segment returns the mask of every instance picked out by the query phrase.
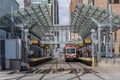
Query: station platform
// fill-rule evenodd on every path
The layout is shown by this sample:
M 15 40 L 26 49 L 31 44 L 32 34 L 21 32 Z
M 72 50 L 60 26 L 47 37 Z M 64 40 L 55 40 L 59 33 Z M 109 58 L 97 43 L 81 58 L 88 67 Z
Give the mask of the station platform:
M 92 58 L 79 57 L 78 60 L 83 63 L 87 65 L 92 66 Z
M 120 58 L 101 58 L 101 60 L 97 63 L 99 64 L 95 63 L 95 66 L 100 67 L 120 67 Z M 82 61 L 81 62 L 91 66 L 92 64 L 92 58 L 83 58 L 79 57 L 78 60 Z M 95 62 L 95 61 L 94 60 L 94 62 Z
M 98 67 L 120 67 L 120 58 L 101 58 L 101 60 L 102 61 L 98 62 Z
M 29 59 L 29 66 L 32 67 L 30 66 L 35 66 L 42 63 L 52 59 L 52 57 L 48 56 L 49 57 L 45 57 L 35 58 Z
M 48 59 L 51 59 L 51 57 L 42 57 L 38 58 L 33 58 L 28 61 L 30 62 L 35 62 Z
M 85 58 L 80 57 L 77 59 L 81 60 L 86 61 L 92 61 L 92 58 Z

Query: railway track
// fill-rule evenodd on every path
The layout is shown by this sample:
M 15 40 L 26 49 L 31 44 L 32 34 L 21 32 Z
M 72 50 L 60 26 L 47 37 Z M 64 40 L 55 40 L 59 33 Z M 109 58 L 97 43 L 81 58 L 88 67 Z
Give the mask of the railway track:
M 18 74 L 22 73 L 20 74 L 25 74 L 23 76 L 11 78 L 9 79 L 4 79 L 7 80 L 19 80 L 25 77 L 32 76 L 38 74 L 43 73 L 43 74 L 40 78 L 39 80 L 43 80 L 42 79 L 49 71 L 50 73 L 50 71 L 55 63 L 56 63 L 56 60 L 52 60 L 54 61 L 49 61 L 44 63 L 37 66 L 31 67 L 31 70 L 30 70 L 26 72 L 21 72 Z M 52 64 L 48 66 L 47 65 L 47 70 L 45 69 L 43 70 L 38 68 L 46 67 L 46 64 L 50 63 Z M 14 74 L 15 74 L 15 73 L 14 72 Z M 31 73 L 32 73 L 32 74 L 31 75 Z
M 65 63 L 67 62 L 63 63 L 64 65 L 62 68 L 64 67 L 65 70 L 59 72 L 59 70 L 56 72 L 57 74 L 62 73 L 61 75 L 52 77 L 50 78 L 46 78 L 43 80 L 52 80 L 53 79 L 58 80 L 58 77 L 60 80 L 60 78 L 70 74 L 74 74 L 75 76 L 70 78 L 64 79 L 67 80 L 71 80 L 75 79 L 76 80 L 75 78 L 79 79 L 77 80 L 83 80 L 80 78 L 80 74 L 82 76 L 84 73 L 83 74 L 81 68 L 78 68 L 77 64 L 76 66 L 73 66 L 73 63 Z M 59 68 L 61 68 L 60 66 Z M 76 70 L 76 68 L 77 68 L 77 69 Z
M 30 71 L 26 72 L 21 72 L 26 75 L 24 75 L 20 77 L 10 78 L 12 79 L 5 79 L 8 80 L 23 80 L 27 77 L 30 77 L 34 75 L 38 75 L 40 74 L 40 76 L 38 76 L 38 78 L 34 80 L 54 80 L 52 79 L 56 80 L 65 78 L 67 78 L 63 80 L 83 80 L 83 76 L 86 76 L 86 74 L 94 74 L 91 76 L 95 77 L 95 76 L 99 78 L 99 80 L 106 80 L 98 74 L 97 73 L 97 72 L 93 70 L 93 69 L 86 66 L 79 62 L 63 62 L 61 65 L 60 61 L 58 64 L 57 60 L 52 60 L 54 61 L 50 61 L 45 63 L 41 65 L 35 66 L 37 67 L 32 67 L 32 69 Z M 64 69 L 63 71 L 58 70 L 61 68 L 65 68 Z M 48 76 L 49 74 L 49 78 Z M 61 66 L 62 65 L 64 66 Z M 52 76 L 53 75 L 55 76 Z
M 79 80 L 83 80 L 79 77 L 78 73 L 73 66 L 69 63 L 68 64 L 71 68 L 71 69 Z M 67 79 L 69 80 L 73 79 L 71 78 L 72 79 Z
M 92 70 L 94 69 L 91 69 L 80 63 L 73 63 L 76 64 L 83 68 L 84 71 L 83 74 L 87 74 L 90 73 L 99 78 L 102 80 L 107 80 L 96 73 L 98 73 L 99 72 Z M 81 76 L 81 75 L 80 74 L 80 76 Z
M 45 70 L 45 73 L 41 76 L 39 80 L 42 80 L 45 75 L 50 72 L 52 68 L 55 63 L 53 63 L 49 68 L 46 72 Z

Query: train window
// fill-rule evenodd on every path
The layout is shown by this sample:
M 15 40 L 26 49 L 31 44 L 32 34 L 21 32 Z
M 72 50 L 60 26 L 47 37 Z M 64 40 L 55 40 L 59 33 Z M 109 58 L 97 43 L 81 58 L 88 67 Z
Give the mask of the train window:
M 71 54 L 75 53 L 75 49 L 67 49 L 67 53 L 70 54 Z

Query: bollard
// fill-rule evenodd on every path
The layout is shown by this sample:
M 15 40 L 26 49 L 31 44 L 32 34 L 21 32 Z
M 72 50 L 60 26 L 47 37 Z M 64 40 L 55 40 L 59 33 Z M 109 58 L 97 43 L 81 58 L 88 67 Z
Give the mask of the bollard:
M 57 70 L 58 65 L 57 64 L 58 64 L 58 60 L 56 60 L 56 72 L 57 72 L 58 68 Z
M 95 66 L 94 61 L 94 56 L 92 59 L 92 67 L 94 67 Z
M 62 54 L 59 54 L 60 58 L 60 66 L 59 71 L 64 71 L 63 65 L 62 62 Z

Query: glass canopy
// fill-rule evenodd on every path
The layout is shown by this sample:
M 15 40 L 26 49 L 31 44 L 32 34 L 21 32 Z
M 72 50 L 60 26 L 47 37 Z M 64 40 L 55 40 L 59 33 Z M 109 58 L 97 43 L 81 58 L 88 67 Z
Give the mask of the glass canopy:
M 16 32 L 20 30 L 17 30 L 21 28 L 28 29 L 29 29 L 29 32 L 39 38 L 40 38 L 46 34 L 48 31 L 49 33 L 50 28 L 52 25 L 52 23 L 50 15 L 47 7 L 45 6 L 46 7 L 36 6 L 29 6 L 31 7 L 27 7 L 22 9 L 17 10 L 10 14 L 7 14 L 7 15 L 0 18 L 0 28 L 5 30 L 10 31 L 11 22 L 12 18 L 11 16 L 13 16 L 15 29 Z
M 76 32 L 80 34 L 83 39 L 89 36 L 91 32 L 91 29 L 95 29 L 96 30 L 98 26 L 97 25 L 92 19 L 96 20 L 97 22 L 101 24 L 105 24 L 105 26 L 103 28 L 102 32 L 109 32 L 109 27 L 110 23 L 109 20 L 110 22 L 109 18 L 110 19 L 109 15 L 110 15 L 108 10 L 102 9 L 94 6 L 83 4 L 77 4 L 75 8 L 75 11 L 73 15 L 72 16 L 71 25 L 70 27 L 72 32 Z M 120 15 L 114 14 L 113 12 L 112 16 L 113 22 L 113 31 L 114 31 L 120 28 Z

